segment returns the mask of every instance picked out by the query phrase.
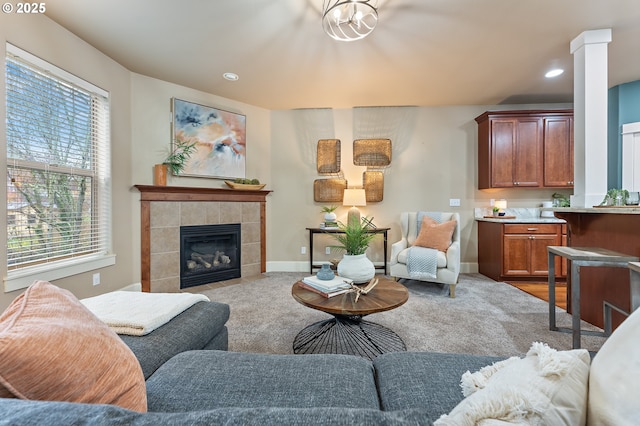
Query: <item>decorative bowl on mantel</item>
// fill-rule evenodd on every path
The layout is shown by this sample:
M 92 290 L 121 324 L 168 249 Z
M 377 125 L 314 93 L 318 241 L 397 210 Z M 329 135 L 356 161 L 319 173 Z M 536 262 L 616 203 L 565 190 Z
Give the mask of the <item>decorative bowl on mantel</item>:
M 240 190 L 260 190 L 266 186 L 266 184 L 247 184 L 235 183 L 231 181 L 225 180 L 226 185 L 233 189 Z

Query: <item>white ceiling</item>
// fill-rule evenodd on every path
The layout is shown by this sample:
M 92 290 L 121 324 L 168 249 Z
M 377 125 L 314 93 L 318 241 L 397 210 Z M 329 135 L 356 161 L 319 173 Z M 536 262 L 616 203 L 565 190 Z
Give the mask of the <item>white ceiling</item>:
M 365 39 L 349 43 L 335 41 L 322 32 L 320 0 L 47 0 L 47 15 L 133 72 L 268 109 L 414 105 L 418 106 L 479 105 L 510 103 L 571 102 L 573 89 L 573 58 L 569 50 L 569 43 L 584 30 L 611 28 L 613 40 L 609 45 L 609 87 L 640 79 L 640 0 L 378 0 L 379 22 L 374 32 Z M 566 73 L 552 81 L 542 75 L 552 67 L 563 67 Z M 221 77 L 227 70 L 241 76 L 237 82 L 228 82 Z

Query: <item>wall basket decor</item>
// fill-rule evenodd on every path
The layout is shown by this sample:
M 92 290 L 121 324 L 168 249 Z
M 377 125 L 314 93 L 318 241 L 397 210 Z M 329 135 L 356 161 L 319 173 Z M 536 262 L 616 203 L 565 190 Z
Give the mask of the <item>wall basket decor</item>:
M 377 202 L 381 202 L 383 200 L 384 184 L 384 174 L 379 171 L 364 171 L 363 174 L 363 186 L 365 190 L 366 200 L 367 203 Z
M 340 171 L 341 163 L 341 158 L 340 154 L 341 150 L 340 139 L 320 139 L 317 144 L 317 172 L 321 174 L 326 174 L 337 173 Z
M 341 203 L 343 199 L 343 195 L 344 191 L 347 187 L 347 181 L 344 179 L 316 179 L 314 182 L 314 202 L 335 203 Z
M 390 165 L 392 152 L 391 149 L 391 139 L 357 139 L 353 141 L 353 164 L 358 166 L 379 167 L 385 167 Z

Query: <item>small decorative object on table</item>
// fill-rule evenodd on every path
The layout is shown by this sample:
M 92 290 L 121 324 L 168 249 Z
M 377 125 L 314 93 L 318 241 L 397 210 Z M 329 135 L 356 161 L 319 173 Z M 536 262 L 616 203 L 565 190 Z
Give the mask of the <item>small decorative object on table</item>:
M 331 265 L 328 263 L 324 263 L 326 264 L 322 264 L 321 268 L 317 273 L 317 278 L 324 281 L 331 280 L 335 277 L 335 274 L 331 268 Z
M 337 220 L 337 216 L 334 211 L 339 207 L 336 205 L 332 205 L 330 206 L 324 206 L 321 210 L 324 214 L 324 223 L 323 221 L 324 228 L 337 228 L 338 225 Z
M 357 286 L 352 283 L 350 284 L 352 289 L 356 294 L 354 302 L 357 303 L 360 296 L 368 294 L 374 287 L 378 284 L 379 280 L 378 278 L 374 278 L 370 280 L 370 281 L 365 287 Z

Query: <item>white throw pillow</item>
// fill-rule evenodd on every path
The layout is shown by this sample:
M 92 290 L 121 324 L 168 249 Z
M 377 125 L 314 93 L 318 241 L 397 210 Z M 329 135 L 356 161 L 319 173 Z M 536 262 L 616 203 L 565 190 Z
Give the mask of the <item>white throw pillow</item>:
M 448 415 L 444 415 L 433 424 L 440 426 L 489 425 L 511 424 L 530 425 L 584 425 L 586 421 L 587 385 L 589 375 L 590 357 L 587 350 L 557 351 L 540 342 L 534 342 L 525 358 L 513 357 L 483 368 L 474 373 L 467 372 L 462 376 L 461 385 L 465 398 Z
M 631 314 L 614 332 L 606 341 L 593 359 L 589 380 L 588 415 L 588 425 L 614 425 L 618 426 L 631 425 L 638 425 L 640 418 L 640 308 Z

